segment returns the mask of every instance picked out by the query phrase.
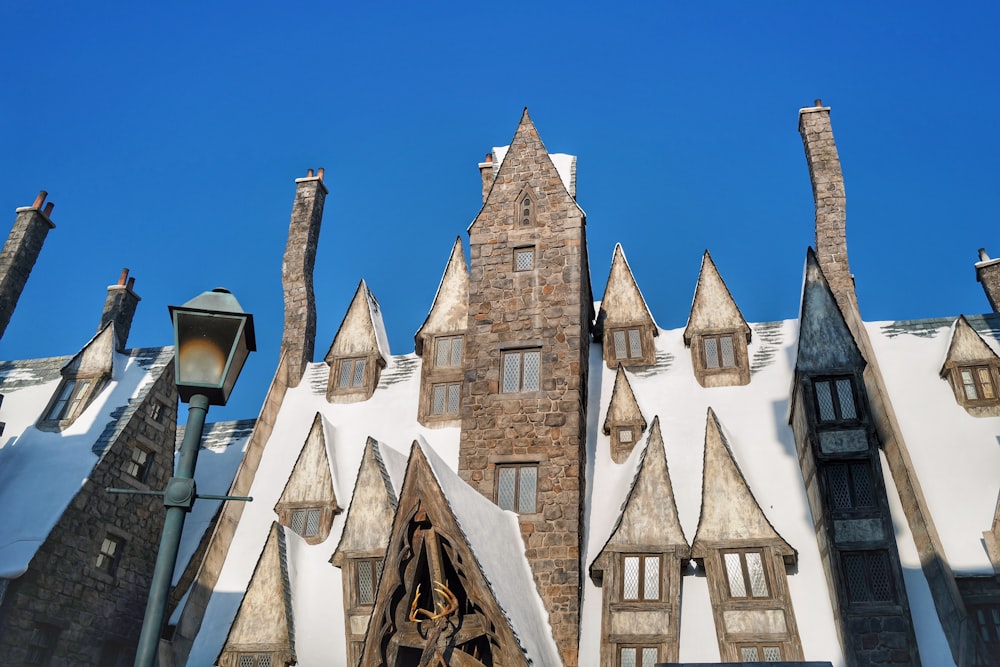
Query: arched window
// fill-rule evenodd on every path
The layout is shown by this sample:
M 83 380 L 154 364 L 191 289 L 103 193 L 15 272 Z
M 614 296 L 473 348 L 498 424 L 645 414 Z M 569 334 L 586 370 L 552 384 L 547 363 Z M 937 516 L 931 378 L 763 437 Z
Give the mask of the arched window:
M 518 198 L 517 212 L 518 226 L 522 227 L 534 225 L 534 202 L 529 192 L 523 192 Z

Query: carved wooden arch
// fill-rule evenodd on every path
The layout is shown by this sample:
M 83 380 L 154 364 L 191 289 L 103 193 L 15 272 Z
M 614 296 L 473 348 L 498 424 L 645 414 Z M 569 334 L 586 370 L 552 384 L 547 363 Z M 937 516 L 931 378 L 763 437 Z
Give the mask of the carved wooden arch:
M 432 522 L 422 502 L 418 500 L 406 515 L 402 525 L 390 541 L 379 589 L 380 593 L 372 615 L 362 663 L 363 667 L 505 667 L 519 663 L 507 659 L 507 651 L 521 653 L 487 587 L 481 580 L 477 565 L 462 538 L 453 536 L 447 528 Z

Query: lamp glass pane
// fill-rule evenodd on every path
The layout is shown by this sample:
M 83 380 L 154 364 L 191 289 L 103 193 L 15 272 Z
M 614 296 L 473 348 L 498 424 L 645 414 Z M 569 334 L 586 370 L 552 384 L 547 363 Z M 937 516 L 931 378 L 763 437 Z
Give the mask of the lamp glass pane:
M 222 386 L 226 378 L 227 365 L 242 328 L 244 318 L 195 312 L 175 311 L 175 326 L 178 346 L 177 357 L 178 384 L 189 384 L 215 386 Z M 245 352 L 246 346 L 244 341 L 240 346 Z

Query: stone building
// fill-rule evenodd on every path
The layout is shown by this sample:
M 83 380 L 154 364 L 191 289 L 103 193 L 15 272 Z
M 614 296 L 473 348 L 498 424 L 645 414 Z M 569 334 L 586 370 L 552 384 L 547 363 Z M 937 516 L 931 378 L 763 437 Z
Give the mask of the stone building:
M 480 165 L 483 207 L 471 212 L 467 239 L 442 250 L 443 275 L 411 350 L 391 352 L 380 303 L 362 278 L 322 361 L 315 360 L 316 306 L 311 279 L 327 190 L 322 170 L 297 180 L 283 270 L 285 328 L 280 359 L 260 414 L 250 432 L 229 492 L 256 500 L 223 505 L 179 581 L 178 603 L 161 646 L 161 665 L 459 667 L 650 667 L 655 664 L 956 665 L 1000 665 L 1000 394 L 1000 317 L 994 312 L 895 322 L 863 321 L 847 256 L 844 185 L 828 109 L 818 101 L 798 113 L 816 209 L 814 249 L 804 249 L 804 278 L 797 319 L 748 323 L 738 304 L 751 286 L 726 284 L 725 269 L 705 251 L 685 328 L 659 328 L 622 247 L 587 249 L 585 212 L 577 203 L 575 156 L 549 153 L 526 111 L 507 146 L 492 149 Z M 976 270 L 992 308 L 1000 301 L 1000 264 L 981 251 Z M 604 294 L 591 293 L 589 251 L 612 256 Z M 82 355 L 64 367 L 81 374 L 96 355 Z
M 107 486 L 142 491 L 163 489 L 173 469 L 177 416 L 177 391 L 173 382 L 172 347 L 127 348 L 129 329 L 140 298 L 126 269 L 117 283 L 108 288 L 97 331 L 74 355 L 0 362 L 0 505 L 5 511 L 0 526 L 0 663 L 7 665 L 104 665 L 115 667 L 132 664 L 164 519 L 161 499 L 150 496 L 108 494 Z M 52 204 L 43 209 L 44 191 L 31 207 L 18 208 L 14 227 L 0 257 L 0 332 L 6 325 L 50 229 Z M 210 476 L 222 479 L 223 491 L 239 462 L 241 446 L 254 421 L 210 424 L 204 442 L 203 468 Z M 190 516 L 175 581 L 178 596 L 190 583 L 194 571 L 187 567 L 217 513 L 220 503 L 207 502 Z

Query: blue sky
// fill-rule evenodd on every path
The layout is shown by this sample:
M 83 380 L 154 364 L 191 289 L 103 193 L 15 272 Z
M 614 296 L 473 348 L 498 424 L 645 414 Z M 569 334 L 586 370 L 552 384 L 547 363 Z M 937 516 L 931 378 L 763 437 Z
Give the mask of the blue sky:
M 481 202 L 477 164 L 492 146 L 507 144 L 526 105 L 549 151 L 578 154 L 578 200 L 586 212 L 594 294 L 602 294 L 615 242 L 621 242 L 660 326 L 684 326 L 703 250 L 709 249 L 747 319 L 762 322 L 796 316 L 805 250 L 813 241 L 811 189 L 797 126 L 797 109 L 821 97 L 830 107 L 847 184 L 849 250 L 863 314 L 868 320 L 947 316 L 989 309 L 972 269 L 980 246 L 1000 256 L 995 202 L 1000 136 L 996 130 L 999 10 L 995 3 L 673 3 L 66 3 L 17 0 L 0 7 L 5 34 L 0 44 L 0 204 L 12 224 L 16 207 L 30 205 L 41 188 L 55 204 L 53 229 L 0 346 L 0 359 L 73 354 L 95 332 L 107 287 L 129 266 L 141 299 L 129 345 L 152 346 L 171 343 L 167 306 L 223 284 L 255 315 L 259 347 L 226 409 L 213 409 L 209 420 L 255 416 L 276 363 L 282 317 L 280 267 L 296 178 L 322 165 L 329 189 L 315 276 L 319 310 L 317 359 L 325 353 L 362 276 L 382 304 L 393 353 L 410 353 L 456 236 L 463 237 Z

